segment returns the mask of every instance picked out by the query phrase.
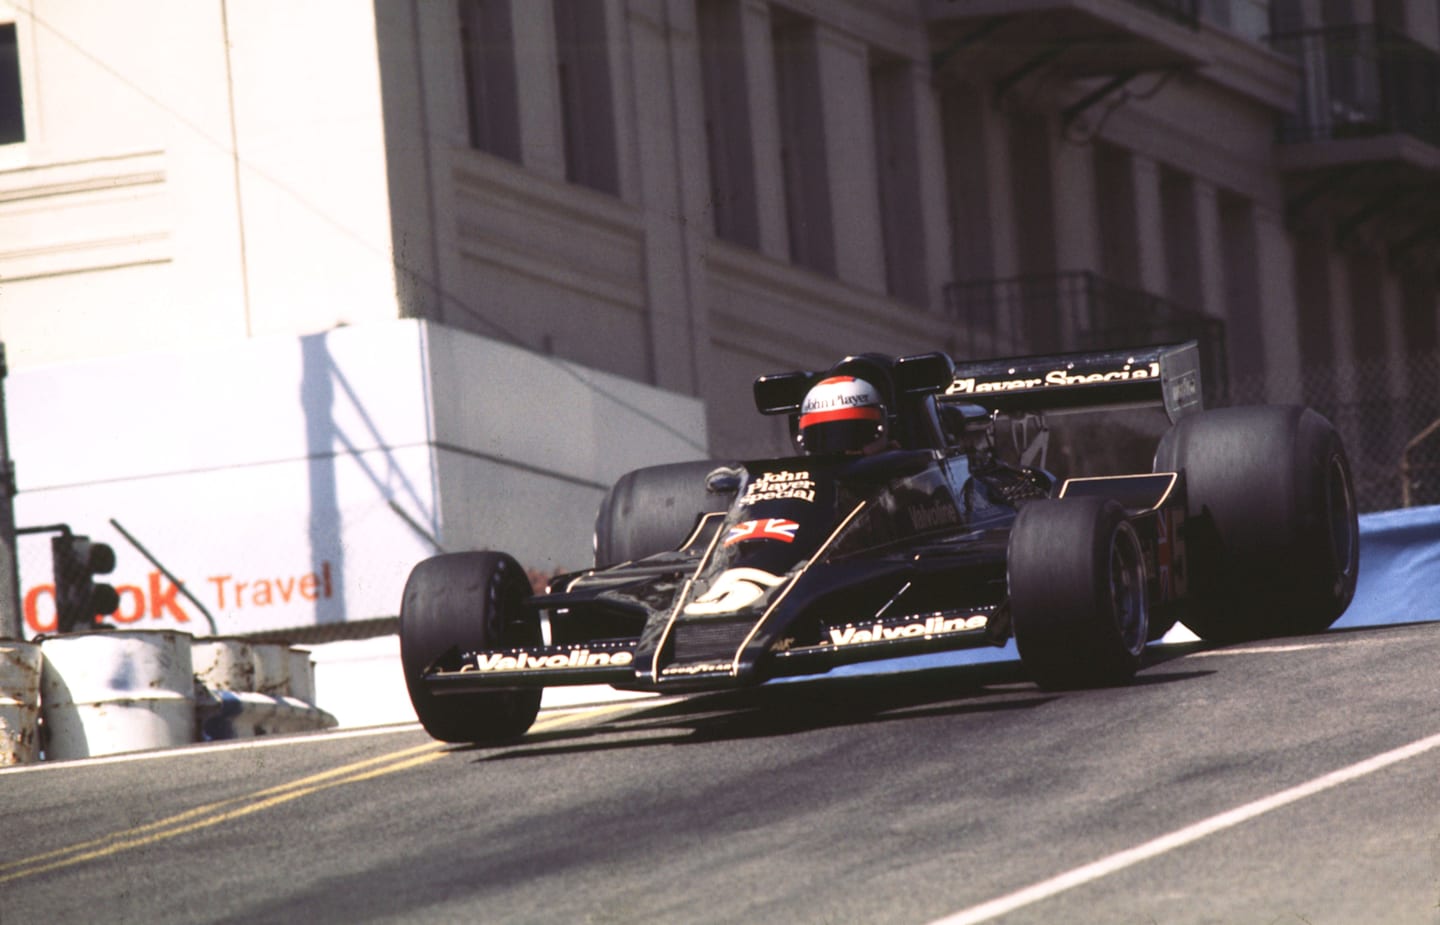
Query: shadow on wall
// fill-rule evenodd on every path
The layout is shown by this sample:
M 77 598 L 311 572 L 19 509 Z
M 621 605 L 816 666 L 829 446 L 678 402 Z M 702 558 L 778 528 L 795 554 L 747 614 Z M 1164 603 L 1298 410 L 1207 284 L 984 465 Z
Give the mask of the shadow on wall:
M 444 551 L 436 537 L 438 529 L 434 507 L 423 498 L 395 458 L 390 445 L 330 352 L 326 333 L 301 337 L 302 363 L 300 398 L 305 418 L 309 509 L 308 536 L 312 571 L 319 575 L 328 561 L 334 580 L 334 596 L 316 613 L 319 624 L 341 622 L 347 619 L 344 576 L 347 564 L 344 537 L 344 517 L 337 467 L 341 461 L 357 468 L 376 495 L 394 512 L 400 525 L 418 535 L 438 551 Z M 359 434 L 348 434 L 337 418 L 359 422 Z M 428 512 L 423 525 L 405 513 L 401 499 L 411 511 Z
M 336 462 L 335 443 L 339 434 L 334 418 L 335 391 L 332 374 L 333 365 L 324 334 L 301 337 L 302 371 L 300 398 L 305 417 L 309 508 L 308 533 L 312 572 L 320 574 L 327 559 L 332 563 L 337 579 L 345 574 L 344 550 L 341 541 L 341 522 L 335 466 Z M 317 609 L 317 623 L 343 622 L 346 614 L 343 579 L 336 580 L 334 605 Z

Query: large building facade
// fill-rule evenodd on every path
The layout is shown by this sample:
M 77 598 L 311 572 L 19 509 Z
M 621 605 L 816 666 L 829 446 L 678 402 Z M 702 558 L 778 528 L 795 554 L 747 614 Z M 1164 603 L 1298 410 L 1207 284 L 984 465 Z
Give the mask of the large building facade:
M 1349 439 L 1366 508 L 1397 505 L 1409 487 L 1396 473 L 1406 442 L 1440 414 L 1440 10 L 1432 0 L 303 0 L 153 0 L 123 6 L 84 0 L 14 0 L 0 4 L 0 330 L 14 371 L 235 344 L 417 319 L 437 330 L 519 345 L 542 362 L 563 362 L 704 403 L 704 431 L 676 447 L 726 457 L 786 452 L 786 425 L 754 414 L 749 384 L 761 372 L 825 366 L 847 353 L 948 350 L 958 357 L 1200 338 L 1215 400 L 1306 400 L 1333 416 Z M 496 382 L 523 415 L 543 423 L 556 413 L 520 382 Z M 598 499 L 601 474 L 582 486 Z

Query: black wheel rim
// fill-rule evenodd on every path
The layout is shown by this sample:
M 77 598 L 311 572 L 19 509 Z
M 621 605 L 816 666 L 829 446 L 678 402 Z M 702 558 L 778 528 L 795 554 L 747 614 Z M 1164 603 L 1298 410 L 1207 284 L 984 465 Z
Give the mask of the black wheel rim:
M 1131 655 L 1138 655 L 1146 643 L 1148 632 L 1148 613 L 1140 549 L 1137 537 L 1128 523 L 1121 523 L 1111 537 L 1109 557 L 1109 580 L 1112 612 L 1122 645 Z
M 1343 585 L 1353 567 L 1355 538 L 1353 534 L 1354 506 L 1348 478 L 1341 457 L 1337 454 L 1331 456 L 1326 475 L 1326 486 L 1330 551 L 1338 583 Z

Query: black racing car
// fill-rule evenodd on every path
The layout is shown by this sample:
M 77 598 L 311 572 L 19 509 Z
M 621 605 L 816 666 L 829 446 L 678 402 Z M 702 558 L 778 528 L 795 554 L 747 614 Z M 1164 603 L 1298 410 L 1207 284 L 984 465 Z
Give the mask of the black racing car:
M 601 504 L 595 530 L 596 568 L 553 579 L 547 593 L 533 595 L 525 571 L 510 555 L 487 551 L 441 555 L 418 563 L 405 586 L 400 615 L 402 663 L 412 703 L 426 731 L 446 742 L 494 742 L 518 737 L 534 723 L 544 685 L 605 683 L 626 690 L 685 692 L 756 684 L 779 676 L 821 673 L 845 663 L 1016 641 L 1023 667 L 1042 688 L 1122 685 L 1135 675 L 1143 648 L 1181 620 L 1206 641 L 1231 641 L 1321 631 L 1342 615 L 1354 592 L 1358 567 L 1357 520 L 1346 453 L 1328 420 L 1294 405 L 1202 409 L 1197 346 L 1186 345 L 955 364 L 941 352 L 900 358 L 850 357 L 826 371 L 762 376 L 753 388 L 759 411 L 801 422 L 843 417 L 871 426 L 870 407 L 854 410 L 845 391 L 829 405 L 810 404 L 819 384 L 869 379 L 884 407 L 884 446 L 865 454 L 833 452 L 745 462 L 711 460 L 638 469 L 620 479 Z M 1058 478 L 1043 464 L 1046 423 L 1076 413 L 1119 414 L 1157 408 L 1168 417 L 1148 471 L 1085 477 L 1085 459 L 1069 459 L 1070 477 Z

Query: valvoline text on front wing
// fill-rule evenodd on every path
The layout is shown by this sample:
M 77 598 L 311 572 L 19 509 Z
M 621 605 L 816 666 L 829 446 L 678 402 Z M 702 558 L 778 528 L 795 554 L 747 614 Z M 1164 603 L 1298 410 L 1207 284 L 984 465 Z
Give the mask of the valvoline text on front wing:
M 618 668 L 627 669 L 633 664 L 638 640 L 616 640 L 567 645 L 559 645 L 475 652 L 466 654 L 458 674 L 499 675 L 503 674 L 579 672 Z
M 906 622 L 894 623 L 876 622 L 867 626 L 848 625 L 837 628 L 828 628 L 828 641 L 836 647 L 919 637 L 931 637 L 973 631 L 983 630 L 988 626 L 989 618 L 986 614 L 952 615 L 934 614 L 922 620 L 913 619 Z

